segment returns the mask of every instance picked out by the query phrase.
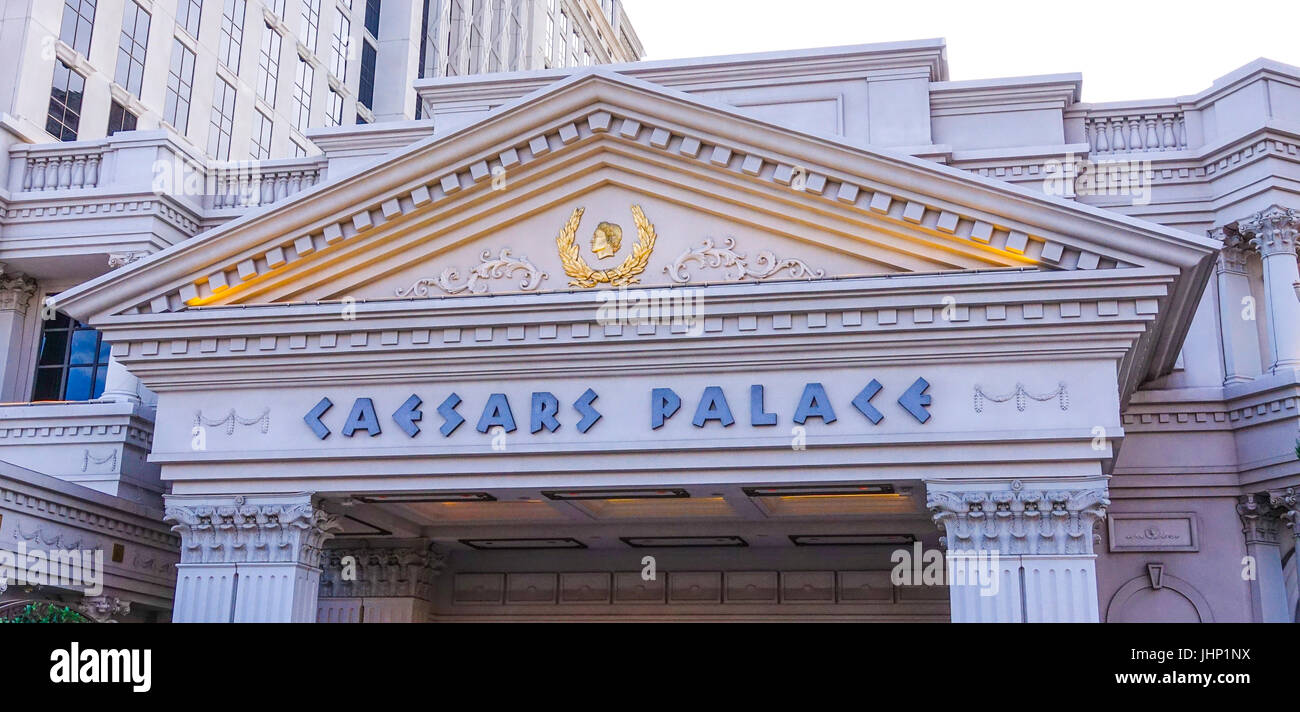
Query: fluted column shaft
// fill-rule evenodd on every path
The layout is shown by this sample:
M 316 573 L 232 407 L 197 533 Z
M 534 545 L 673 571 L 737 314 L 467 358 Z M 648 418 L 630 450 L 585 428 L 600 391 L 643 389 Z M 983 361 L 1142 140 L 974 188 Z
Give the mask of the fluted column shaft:
M 943 534 L 949 560 L 949 588 L 953 622 L 1099 622 L 1099 610 L 1094 551 L 1095 524 L 1104 516 L 1109 502 L 1104 480 L 1086 485 L 1013 481 L 996 482 L 927 481 L 927 505 Z M 972 567 L 981 575 L 972 577 Z

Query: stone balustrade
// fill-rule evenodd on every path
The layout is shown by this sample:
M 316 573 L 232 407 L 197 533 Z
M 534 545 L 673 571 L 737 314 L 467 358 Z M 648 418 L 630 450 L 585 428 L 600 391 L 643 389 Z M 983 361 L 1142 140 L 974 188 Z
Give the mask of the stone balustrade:
M 1086 140 L 1093 154 L 1103 154 L 1182 151 L 1188 148 L 1188 136 L 1185 112 L 1175 107 L 1151 107 L 1147 109 L 1131 109 L 1127 111 L 1106 110 L 1089 112 L 1085 119 Z
M 278 202 L 314 185 L 324 178 L 326 162 L 321 156 L 263 161 L 211 162 L 166 131 L 123 132 L 106 139 L 63 143 L 21 144 L 10 148 L 8 191 L 15 201 L 56 199 L 63 191 L 94 190 L 116 195 L 144 194 L 165 195 L 179 200 L 201 215 L 212 210 L 244 209 Z

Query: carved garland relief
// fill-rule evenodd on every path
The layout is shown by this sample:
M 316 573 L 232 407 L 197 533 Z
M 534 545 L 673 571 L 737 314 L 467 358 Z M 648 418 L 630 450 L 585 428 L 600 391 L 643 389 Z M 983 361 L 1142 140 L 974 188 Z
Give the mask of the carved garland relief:
M 638 238 L 631 252 L 617 267 L 596 270 L 582 255 L 576 239 L 586 208 L 576 207 L 556 237 L 557 252 L 571 287 L 592 288 L 601 285 L 628 286 L 640 283 L 656 244 L 657 236 L 655 228 L 638 205 L 632 205 L 631 210 Z M 780 258 L 771 250 L 762 250 L 750 257 L 736 250 L 736 239 L 729 236 L 719 248 L 711 238 L 684 252 L 663 270 L 675 284 L 687 284 L 694 280 L 688 266 L 694 264 L 701 268 L 726 270 L 723 281 L 764 280 L 785 272 L 793 279 L 821 279 L 826 271 L 813 268 L 798 258 Z M 409 286 L 395 289 L 397 298 L 428 298 L 434 288 L 448 295 L 490 293 L 492 281 L 523 275 L 518 287 L 519 291 L 537 291 L 550 276 L 524 255 L 515 256 L 511 247 L 502 247 L 494 255 L 491 249 L 482 251 L 479 264 L 467 268 L 447 267 L 436 277 L 421 278 Z M 603 221 L 595 227 L 589 248 L 597 261 L 613 258 L 622 246 L 623 228 L 615 223 Z

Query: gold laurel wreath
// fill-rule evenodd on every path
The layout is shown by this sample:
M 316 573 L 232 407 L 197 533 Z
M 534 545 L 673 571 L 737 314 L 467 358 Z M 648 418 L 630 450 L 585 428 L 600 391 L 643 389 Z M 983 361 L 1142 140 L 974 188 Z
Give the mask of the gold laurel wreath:
M 606 270 L 593 270 L 581 255 L 575 239 L 585 208 L 576 208 L 557 238 L 557 245 L 564 270 L 571 279 L 570 286 L 588 288 L 604 283 L 621 286 L 639 283 L 639 275 L 645 270 L 657 237 L 654 227 L 647 219 L 639 206 L 633 205 L 632 210 L 639 237 L 630 255 L 618 267 Z

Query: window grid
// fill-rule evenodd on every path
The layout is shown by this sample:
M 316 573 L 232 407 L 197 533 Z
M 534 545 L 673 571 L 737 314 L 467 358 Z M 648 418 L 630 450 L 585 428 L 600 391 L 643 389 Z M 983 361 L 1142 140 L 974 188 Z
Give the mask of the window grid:
M 252 149 L 250 152 L 254 159 L 263 160 L 270 159 L 272 147 L 273 129 L 273 121 L 259 110 L 255 112 L 256 120 L 251 138 Z
M 118 132 L 136 130 L 137 126 L 138 117 L 117 101 L 111 103 L 108 125 L 106 135 L 111 136 Z
M 363 40 L 362 47 L 361 68 L 359 82 L 358 101 L 367 108 L 373 110 L 377 55 L 377 51 L 368 40 Z
M 364 21 L 365 27 L 375 39 L 379 39 L 380 17 L 381 5 L 380 0 L 366 0 L 365 19 Z
M 257 87 L 257 93 L 271 108 L 275 107 L 278 82 L 282 36 L 268 24 L 262 42 L 259 63 L 259 71 Z
M 141 91 L 151 17 L 137 2 L 128 2 L 124 11 L 115 76 L 114 81 L 138 98 Z
M 464 36 L 464 13 L 463 0 L 451 0 L 448 28 L 448 59 L 446 67 L 446 76 L 457 76 L 461 74 Z
M 168 90 L 163 118 L 178 131 L 183 134 L 187 133 L 192 91 L 195 57 L 194 53 L 178 40 L 174 39 L 173 49 L 168 78 Z
M 89 54 L 89 50 L 97 4 L 96 0 L 66 0 L 60 30 L 60 39 L 75 50 L 84 56 Z
M 218 53 L 218 59 L 233 72 L 238 73 L 244 32 L 244 23 L 246 11 L 246 0 L 225 0 Z
M 485 0 L 472 0 L 471 15 L 469 25 L 469 62 L 468 73 L 477 74 L 483 71 L 484 41 L 486 13 L 485 8 Z
M 202 0 L 179 0 L 177 11 L 177 24 L 193 37 L 197 39 L 199 32 L 202 7 Z
M 342 124 L 344 102 L 342 95 L 336 90 L 330 87 L 329 106 L 326 118 L 326 127 L 338 126 Z
M 60 60 L 56 60 L 47 118 L 46 131 L 60 141 L 76 141 L 79 126 L 85 79 Z
M 300 55 L 295 79 L 294 106 L 293 114 L 294 118 L 294 128 L 300 132 L 305 131 L 309 124 L 311 107 L 311 100 L 312 86 L 314 82 L 314 68 Z
M 301 16 L 303 29 L 302 38 L 303 44 L 313 53 L 317 51 L 321 0 L 302 0 Z
M 215 86 L 208 143 L 208 152 L 210 156 L 216 159 L 225 161 L 230 159 L 231 138 L 233 127 L 236 90 L 222 79 L 218 79 Z
M 43 322 L 36 374 L 32 397 L 32 401 L 86 401 L 101 397 L 104 391 L 110 354 L 110 345 L 103 341 L 101 333 L 59 311 L 55 317 Z
M 341 80 L 346 80 L 347 65 L 351 30 L 351 24 L 343 8 L 336 7 L 336 20 L 332 38 L 332 63 L 331 70 L 335 76 Z

